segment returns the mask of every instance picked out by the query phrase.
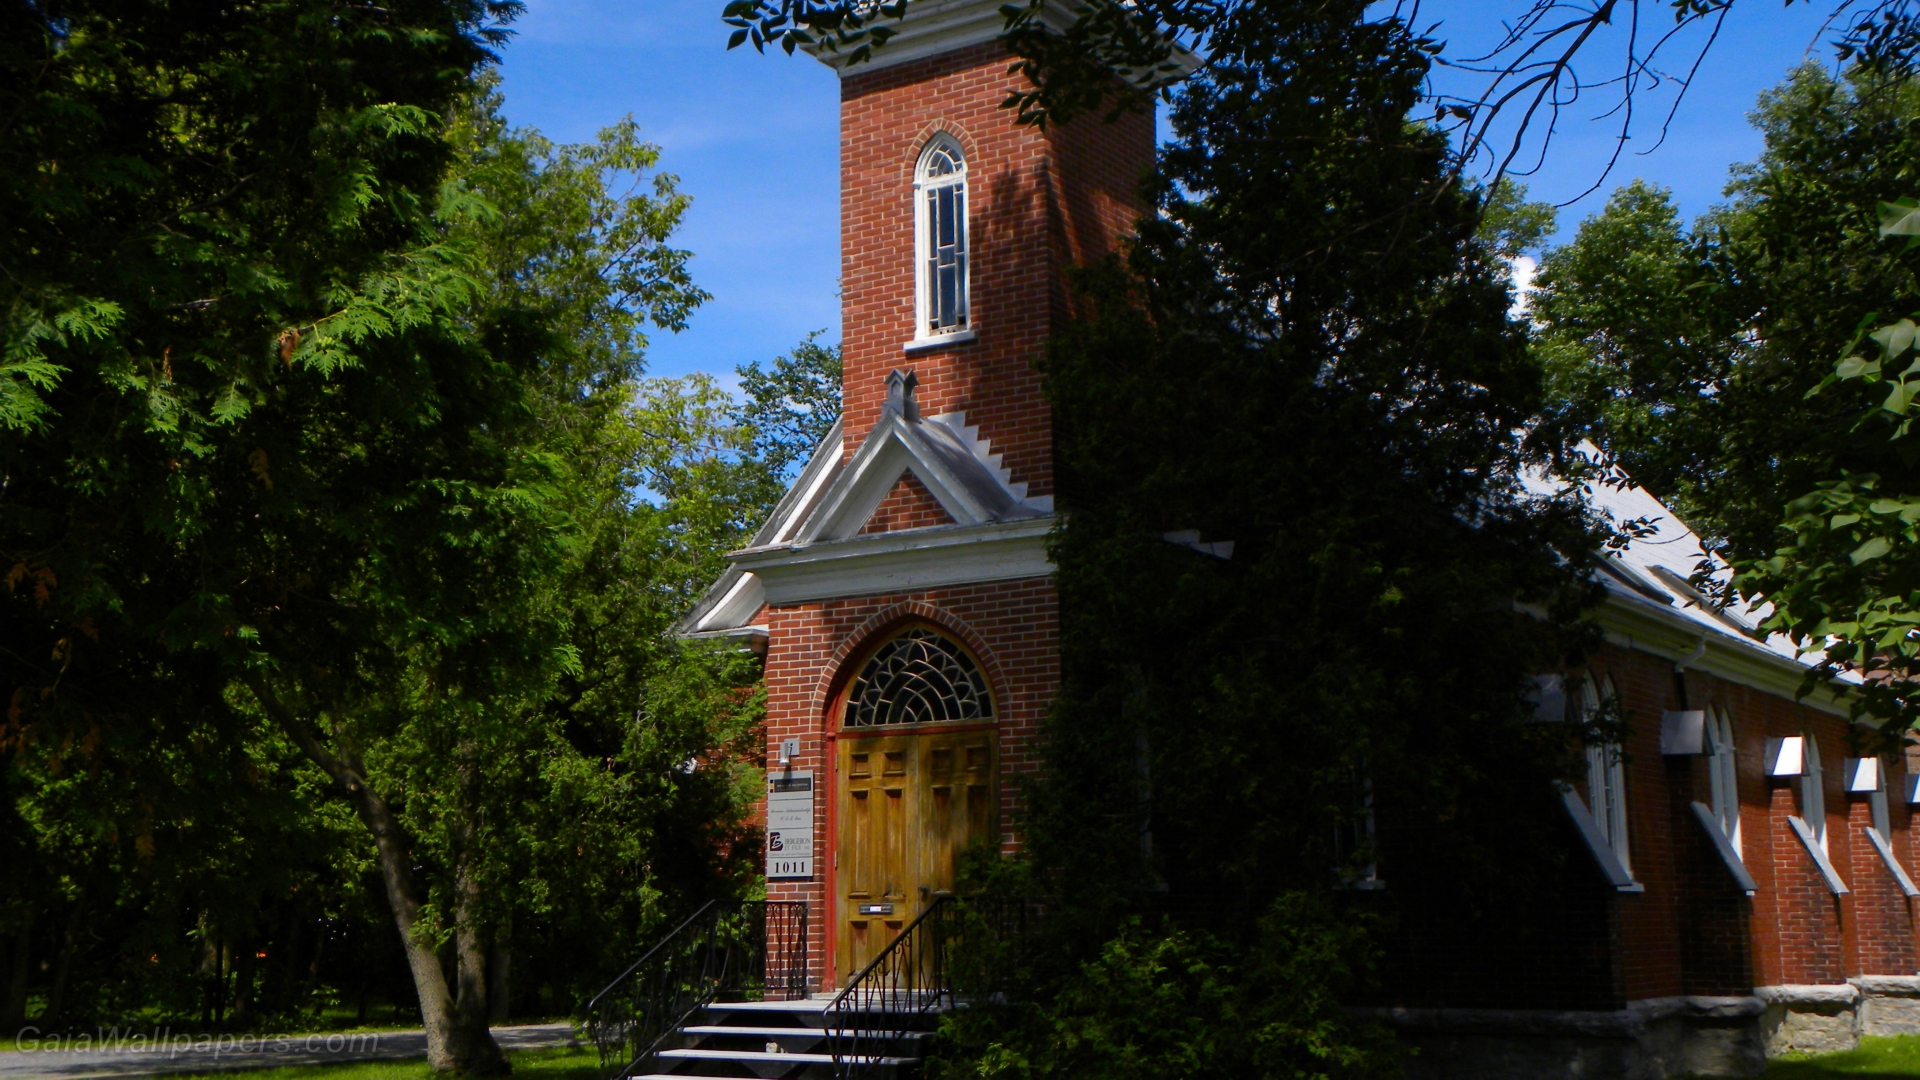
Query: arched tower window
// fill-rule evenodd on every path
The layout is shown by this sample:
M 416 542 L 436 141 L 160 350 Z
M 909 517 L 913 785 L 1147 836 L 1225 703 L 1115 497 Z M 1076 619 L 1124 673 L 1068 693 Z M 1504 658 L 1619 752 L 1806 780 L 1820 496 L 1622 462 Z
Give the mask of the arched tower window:
M 933 137 L 923 149 L 916 170 L 917 323 L 915 338 L 924 339 L 962 332 L 970 328 L 969 273 L 969 246 L 965 155 L 957 140 L 943 133 Z
M 994 719 L 993 697 L 985 677 L 972 657 L 956 642 L 928 628 L 914 627 L 883 644 L 863 666 L 847 695 L 842 725 L 848 729 L 952 721 L 978 721 Z

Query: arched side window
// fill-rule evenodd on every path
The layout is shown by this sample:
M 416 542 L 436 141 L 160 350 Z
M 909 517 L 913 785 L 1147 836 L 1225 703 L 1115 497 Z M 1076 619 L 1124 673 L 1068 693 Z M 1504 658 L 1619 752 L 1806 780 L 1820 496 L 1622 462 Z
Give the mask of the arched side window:
M 1809 734 L 1804 737 L 1804 770 L 1800 779 L 1801 815 L 1812 834 L 1823 850 L 1827 849 L 1826 813 L 1824 807 L 1823 775 L 1817 741 L 1813 735 Z
M 921 340 L 964 332 L 970 328 L 968 195 L 966 162 L 962 148 L 954 138 L 943 133 L 933 137 L 922 151 L 915 173 L 916 201 L 917 318 L 915 338 Z
M 1709 710 L 1707 728 L 1711 793 L 1711 807 L 1714 818 L 1736 852 L 1741 852 L 1740 812 L 1737 779 L 1737 770 L 1731 716 L 1725 709 Z
M 1624 760 L 1621 747 L 1616 743 L 1593 743 L 1587 747 L 1589 808 L 1592 816 L 1623 868 L 1631 873 L 1627 827 Z M 1590 677 L 1582 677 L 1570 704 L 1577 703 L 1582 722 L 1591 722 L 1601 716 L 1604 705 L 1614 700 L 1614 691 L 1610 678 L 1597 685 Z
M 1890 806 L 1886 780 L 1888 773 L 1887 763 L 1883 758 L 1870 759 L 1873 772 L 1872 781 L 1874 785 L 1868 794 L 1869 809 L 1873 826 L 1883 839 L 1890 840 L 1892 836 Z
M 845 729 L 955 721 L 981 721 L 994 719 L 993 699 L 986 677 L 972 657 L 956 642 L 926 627 L 912 628 L 886 642 L 865 662 L 847 693 L 843 721 Z

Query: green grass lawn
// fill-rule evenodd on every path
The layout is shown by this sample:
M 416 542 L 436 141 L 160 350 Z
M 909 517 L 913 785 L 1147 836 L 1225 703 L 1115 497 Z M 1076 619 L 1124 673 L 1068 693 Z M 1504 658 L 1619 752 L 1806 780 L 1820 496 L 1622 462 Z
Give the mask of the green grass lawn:
M 269 1069 L 176 1075 L 245 1080 L 428 1080 L 433 1076 L 424 1060 L 328 1065 L 289 1066 Z M 523 1080 L 597 1080 L 600 1075 L 598 1056 L 592 1048 L 558 1048 L 510 1052 L 509 1057 L 513 1066 L 513 1077 Z
M 1766 1080 L 1823 1080 L 1842 1077 L 1861 1078 L 1920 1078 L 1920 1036 L 1864 1037 L 1856 1050 L 1823 1056 L 1783 1058 L 1771 1062 L 1765 1074 Z

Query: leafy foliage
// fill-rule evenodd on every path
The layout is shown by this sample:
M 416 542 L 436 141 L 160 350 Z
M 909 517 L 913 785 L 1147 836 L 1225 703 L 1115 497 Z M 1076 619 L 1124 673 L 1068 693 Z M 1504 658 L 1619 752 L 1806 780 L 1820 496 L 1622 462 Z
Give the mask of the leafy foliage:
M 1564 247 L 1544 259 L 1532 310 L 1543 330 L 1537 347 L 1553 376 L 1563 423 L 1611 451 L 1628 472 L 1680 512 L 1697 531 L 1735 560 L 1771 555 L 1785 504 L 1843 473 L 1880 472 L 1882 436 L 1854 432 L 1859 393 L 1806 395 L 1833 370 L 1832 357 L 1854 337 L 1863 315 L 1899 309 L 1915 287 L 1914 267 L 1880 236 L 1876 207 L 1888 178 L 1920 166 L 1915 90 L 1910 84 L 1848 83 L 1808 64 L 1762 98 L 1752 117 L 1767 145 L 1759 161 L 1736 170 L 1728 204 L 1686 229 L 1665 194 L 1640 184 L 1626 187 Z
M 1539 347 L 1566 405 L 1561 417 L 1602 443 L 1638 480 L 1671 501 L 1741 571 L 1734 587 L 1773 606 L 1763 628 L 1784 633 L 1825 657 L 1821 678 L 1845 666 L 1873 676 L 1855 698 L 1858 710 L 1899 729 L 1919 718 L 1909 687 L 1915 664 L 1914 493 L 1920 486 L 1908 434 L 1913 393 L 1911 320 L 1884 314 L 1910 308 L 1920 279 L 1908 245 L 1889 242 L 1913 230 L 1911 204 L 1881 202 L 1885 183 L 1920 168 L 1920 99 L 1912 83 L 1856 68 L 1844 81 L 1811 64 L 1762 97 L 1754 118 L 1767 139 L 1761 160 L 1736 171 L 1731 202 L 1685 230 L 1663 191 L 1629 185 L 1543 266 L 1535 312 L 1544 327 Z
M 670 237 L 688 203 L 630 120 L 577 147 L 505 128 L 481 66 L 510 5 L 425 4 L 402 10 L 284 3 L 231 14 L 216 33 L 161 12 L 72 4 L 10 13 L 4 176 L 5 432 L 0 435 L 0 659 L 10 703 L 3 729 L 13 856 L 1 912 L 26 954 L 55 957 L 73 1011 L 99 1018 L 142 1005 L 243 1014 L 242 1001 L 76 967 L 97 951 L 56 927 L 119 905 L 154 905 L 142 935 L 175 943 L 184 923 L 220 958 L 282 932 L 275 921 L 338 913 L 381 895 L 418 994 L 436 1065 L 484 1073 L 502 1066 L 484 1031 L 494 959 L 517 951 L 619 958 L 679 904 L 753 889 L 745 798 L 759 789 L 752 658 L 672 645 L 668 627 L 777 490 L 734 406 L 705 389 L 642 382 L 646 325 L 675 330 L 702 299 Z M 555 964 L 536 974 L 553 1010 L 594 989 L 605 969 Z M 153 952 L 154 975 L 201 966 L 207 954 L 169 945 Z M 266 985 L 218 960 L 213 985 Z M 149 999 L 112 998 L 109 985 L 140 986 Z
M 1071 973 L 1048 1000 L 970 1009 L 943 1019 L 943 1054 L 932 1067 L 935 1078 L 1094 1076 L 1124 1078 L 1269 1076 L 1319 1078 L 1390 1072 L 1397 1059 L 1390 1035 L 1375 1029 L 1356 1030 L 1343 1019 L 1341 997 L 1353 990 L 1370 959 L 1365 929 L 1299 893 L 1282 896 L 1260 921 L 1254 949 L 1239 948 L 1209 933 L 1129 920 Z
M 754 454 L 777 474 L 783 475 L 794 465 L 801 463 L 827 435 L 840 413 L 841 347 L 818 344 L 819 332 L 813 332 L 787 355 L 775 358 L 764 372 L 756 360 L 737 369 L 748 404 L 742 420 L 755 431 Z
M 1043 363 L 1054 408 L 1063 524 L 1052 541 L 1061 598 L 1063 687 L 1045 730 L 1045 771 L 1030 788 L 1030 876 L 996 886 L 1045 896 L 1050 934 L 1015 997 L 1036 1003 L 995 1030 L 956 1030 L 954 1056 L 969 1075 L 1363 1076 L 1393 1072 L 1393 1059 L 1332 1004 L 1364 995 L 1380 909 L 1416 938 L 1440 925 L 1480 949 L 1507 949 L 1520 907 L 1560 905 L 1559 836 L 1543 802 L 1569 751 L 1563 727 L 1525 723 L 1525 677 L 1580 660 L 1594 587 L 1579 568 L 1597 544 L 1576 496 L 1531 496 L 1522 476 L 1560 448 L 1516 439 L 1544 404 L 1542 376 L 1514 322 L 1504 254 L 1534 241 L 1539 212 L 1514 213 L 1482 235 L 1484 194 L 1451 183 L 1443 136 L 1407 122 L 1432 56 L 1417 34 L 1356 4 L 1273 5 L 1215 40 L 1210 73 L 1180 90 L 1148 217 L 1126 263 L 1087 270 L 1079 281 L 1097 314 L 1053 338 Z M 1353 888 L 1369 871 L 1420 882 L 1418 906 Z M 1234 547 L 1225 560 L 1162 539 L 1192 529 Z M 1498 195 L 1517 212 L 1524 196 L 1509 188 Z

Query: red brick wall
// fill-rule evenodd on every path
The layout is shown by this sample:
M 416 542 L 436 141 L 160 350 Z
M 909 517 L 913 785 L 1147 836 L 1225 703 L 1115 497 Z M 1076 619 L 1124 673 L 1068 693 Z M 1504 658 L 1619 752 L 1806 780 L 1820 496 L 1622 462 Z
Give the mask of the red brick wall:
M 852 675 L 842 665 L 867 645 L 910 623 L 930 623 L 959 639 L 978 657 L 994 691 L 1000 752 L 1002 850 L 1011 854 L 1020 847 L 1016 777 L 1038 767 L 1036 740 L 1041 720 L 1057 691 L 1059 681 L 1057 600 L 1050 578 L 951 587 L 767 609 L 770 637 L 765 666 L 770 747 L 795 736 L 802 742 L 795 768 L 815 770 L 817 787 L 815 832 L 816 877 L 808 882 L 769 882 L 770 899 L 810 901 L 815 922 L 823 932 L 831 911 L 827 892 L 832 856 L 827 813 L 834 794 L 829 778 L 838 723 L 828 710 L 844 679 Z M 817 975 L 827 980 L 826 948 L 813 949 Z
M 896 484 L 890 493 L 881 501 L 860 531 L 864 534 L 955 524 L 953 519 L 912 472 L 907 472 Z
M 928 415 L 962 409 L 1034 497 L 1052 492 L 1050 414 L 1033 363 L 1065 308 L 1064 268 L 1114 251 L 1139 214 L 1135 188 L 1153 161 L 1153 128 L 1149 116 L 1128 117 L 1109 125 L 1090 118 L 1045 132 L 1017 125 L 1000 104 L 1023 77 L 1008 73 L 1009 58 L 999 43 L 986 44 L 852 76 L 842 81 L 842 270 L 845 420 L 855 440 L 870 429 L 884 400 L 884 376 L 894 368 L 910 368 L 919 375 L 918 397 Z M 943 130 L 959 139 L 968 157 L 973 342 L 908 356 L 902 348 L 915 334 L 913 170 L 927 138 Z
M 1670 661 L 1610 644 L 1596 657 L 1591 670 L 1611 677 L 1627 711 L 1629 833 L 1634 874 L 1647 888 L 1643 895 L 1618 895 L 1625 994 L 1630 999 L 1685 993 L 1738 993 L 1747 985 L 1838 983 L 1852 975 L 1915 971 L 1914 928 L 1910 909 L 1860 829 L 1869 822 L 1867 802 L 1844 793 L 1843 763 L 1848 751 L 1849 722 L 1780 696 L 1690 670 L 1686 675 L 1687 708 L 1725 708 L 1734 722 L 1744 862 L 1759 888 L 1752 901 L 1739 896 L 1689 810 L 1689 802 L 1711 803 L 1706 758 L 1661 756 L 1659 742 L 1661 712 L 1682 707 Z M 1852 894 L 1835 898 L 1786 818 L 1802 812 L 1798 781 L 1765 776 L 1767 738 L 1804 734 L 1819 741 L 1830 860 Z M 1894 778 L 1893 843 L 1897 851 L 1916 852 Z
M 1660 714 L 1683 707 L 1671 660 L 1609 644 L 1592 660 L 1592 675 L 1610 678 L 1625 710 L 1629 844 L 1633 874 L 1646 891 L 1636 894 L 1611 891 L 1591 872 L 1557 908 L 1489 936 L 1483 927 L 1419 927 L 1422 940 L 1402 942 L 1402 957 L 1388 956 L 1393 998 L 1405 1004 L 1581 1008 L 1678 994 L 1739 995 L 1759 985 L 1838 983 L 1858 974 L 1912 974 L 1917 967 L 1913 907 L 1862 832 L 1871 819 L 1867 799 L 1843 791 L 1849 723 L 1791 699 L 1693 671 L 1685 674 L 1685 707 L 1725 709 L 1733 719 L 1744 863 L 1759 889 L 1751 900 L 1735 885 L 1690 808 L 1691 802 L 1711 803 L 1708 758 L 1661 755 Z M 1819 743 L 1830 858 L 1850 894 L 1835 898 L 1786 818 L 1802 814 L 1798 778 L 1774 780 L 1764 774 L 1768 738 L 1809 734 Z M 1900 804 L 1906 766 L 1896 760 L 1890 780 L 1892 845 L 1911 869 L 1920 854 L 1908 807 Z M 1594 948 L 1610 950 L 1611 962 L 1594 962 Z M 1605 909 L 1584 910 L 1589 895 Z
M 1863 796 L 1854 796 L 1847 807 L 1846 835 L 1853 872 L 1846 882 L 1853 891 L 1854 935 L 1857 970 L 1849 974 L 1913 974 L 1916 970 L 1912 914 L 1909 902 L 1864 830 L 1873 825 L 1870 802 Z M 1830 837 L 1830 844 L 1838 844 L 1839 836 Z M 1889 798 L 1897 797 L 1897 787 Z M 1890 813 L 1894 823 L 1900 818 Z

